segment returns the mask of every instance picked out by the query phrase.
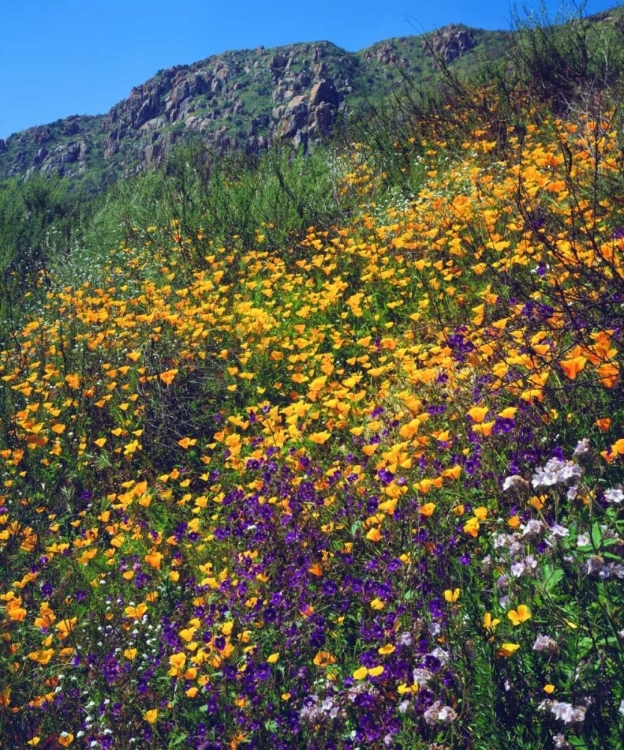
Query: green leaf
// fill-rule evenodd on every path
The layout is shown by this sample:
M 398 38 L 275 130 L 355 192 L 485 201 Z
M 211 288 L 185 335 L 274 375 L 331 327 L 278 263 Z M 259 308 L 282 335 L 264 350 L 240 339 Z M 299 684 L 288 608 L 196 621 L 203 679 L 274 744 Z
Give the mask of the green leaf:
M 564 572 L 561 568 L 556 569 L 551 565 L 544 565 L 543 570 L 543 579 L 541 585 L 542 590 L 546 593 L 552 591 L 564 576 Z
M 180 733 L 182 734 L 175 735 L 169 740 L 168 748 L 178 747 L 187 740 L 189 734 L 185 733 Z
M 596 549 L 600 548 L 602 540 L 602 534 L 599 523 L 595 522 L 592 527 L 592 543 Z

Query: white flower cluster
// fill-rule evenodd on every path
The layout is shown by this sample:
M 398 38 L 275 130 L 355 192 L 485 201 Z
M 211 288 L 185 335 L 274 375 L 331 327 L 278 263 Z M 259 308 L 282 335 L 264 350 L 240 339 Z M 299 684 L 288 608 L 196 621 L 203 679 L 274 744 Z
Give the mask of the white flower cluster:
M 457 714 L 451 706 L 442 705 L 441 701 L 437 701 L 423 713 L 425 721 L 428 725 L 433 725 L 437 723 L 446 724 L 450 724 L 457 719 Z
M 555 458 L 551 458 L 544 467 L 538 468 L 532 478 L 531 482 L 534 488 L 545 487 L 550 487 L 558 484 L 562 484 L 582 476 L 582 468 L 573 461 L 565 461 Z
M 555 653 L 558 649 L 558 644 L 554 639 L 547 635 L 539 634 L 533 646 L 533 650 L 540 652 L 545 652 L 550 654 Z
M 607 489 L 604 494 L 605 500 L 610 503 L 619 504 L 624 500 L 624 493 L 621 487 L 617 487 L 615 488 Z
M 585 718 L 586 710 L 586 706 L 574 706 L 569 703 L 559 701 L 545 700 L 537 707 L 542 711 L 550 711 L 557 720 L 561 721 L 565 724 L 577 724 L 583 722 Z
M 300 712 L 300 718 L 313 724 L 319 723 L 327 719 L 334 719 L 339 715 L 340 711 L 339 707 L 331 696 L 325 698 L 321 701 L 318 696 L 315 695 L 306 697 L 303 707 Z
M 558 750 L 569 750 L 571 746 L 563 734 L 558 734 L 553 737 L 554 747 Z

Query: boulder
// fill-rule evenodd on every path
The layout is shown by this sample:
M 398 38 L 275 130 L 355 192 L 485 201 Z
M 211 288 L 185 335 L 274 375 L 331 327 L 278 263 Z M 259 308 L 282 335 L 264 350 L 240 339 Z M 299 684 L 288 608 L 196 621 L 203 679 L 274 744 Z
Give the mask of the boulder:
M 340 97 L 333 83 L 329 80 L 323 79 L 312 87 L 310 94 L 310 104 L 313 106 L 317 106 L 322 103 L 326 103 L 331 105 L 337 107 L 340 101 Z

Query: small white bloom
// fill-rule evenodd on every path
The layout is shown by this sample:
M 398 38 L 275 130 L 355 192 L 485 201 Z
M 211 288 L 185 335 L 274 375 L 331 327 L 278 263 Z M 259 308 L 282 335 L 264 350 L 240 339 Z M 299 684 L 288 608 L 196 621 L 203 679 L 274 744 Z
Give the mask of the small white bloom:
M 618 504 L 622 503 L 624 499 L 624 493 L 620 487 L 616 487 L 605 491 L 604 496 L 607 502 Z
M 590 451 L 589 439 L 585 438 L 578 442 L 576 447 L 573 453 L 573 458 L 578 458 L 587 455 Z
M 560 483 L 564 483 L 576 477 L 582 476 L 582 471 L 581 467 L 572 461 L 562 461 L 556 458 L 551 458 L 544 467 L 538 468 L 531 480 L 534 488 L 543 487 L 550 487 Z
M 533 650 L 540 652 L 545 651 L 549 653 L 553 653 L 557 651 L 558 647 L 556 641 L 549 636 L 541 634 L 537 636 L 537 637 L 535 642 L 533 646 Z
M 522 537 L 536 536 L 540 534 L 543 528 L 542 522 L 537 519 L 530 519 L 525 525 L 521 526 L 521 531 Z
M 554 524 L 550 528 L 550 538 L 564 538 L 569 536 L 569 530 L 560 524 Z

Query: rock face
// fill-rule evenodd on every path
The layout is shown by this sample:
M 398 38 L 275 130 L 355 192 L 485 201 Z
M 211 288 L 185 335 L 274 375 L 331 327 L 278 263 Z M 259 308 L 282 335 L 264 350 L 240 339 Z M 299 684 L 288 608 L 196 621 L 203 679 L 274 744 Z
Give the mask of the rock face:
M 256 154 L 280 139 L 302 149 L 312 148 L 332 132 L 339 114 L 347 111 L 352 97 L 364 98 L 387 92 L 389 86 L 400 85 L 403 80 L 397 71 L 407 69 L 413 74 L 431 73 L 435 66 L 423 51 L 422 37 L 404 37 L 379 43 L 359 53 L 350 53 L 328 42 L 295 44 L 284 47 L 227 52 L 190 65 L 178 66 L 158 72 L 153 78 L 131 90 L 129 97 L 115 105 L 106 115 L 94 117 L 72 116 L 51 124 L 27 130 L 0 141 L 0 179 L 38 172 L 105 182 L 163 163 L 174 144 L 185 138 L 195 138 L 220 154 L 236 148 Z M 432 34 L 425 49 L 450 63 L 476 45 L 476 33 L 464 27 L 451 26 Z
M 444 63 L 450 63 L 462 56 L 475 47 L 476 42 L 472 30 L 466 27 L 459 25 L 450 25 L 435 32 L 428 38 L 423 41 L 423 48 L 426 53 L 444 61 Z

